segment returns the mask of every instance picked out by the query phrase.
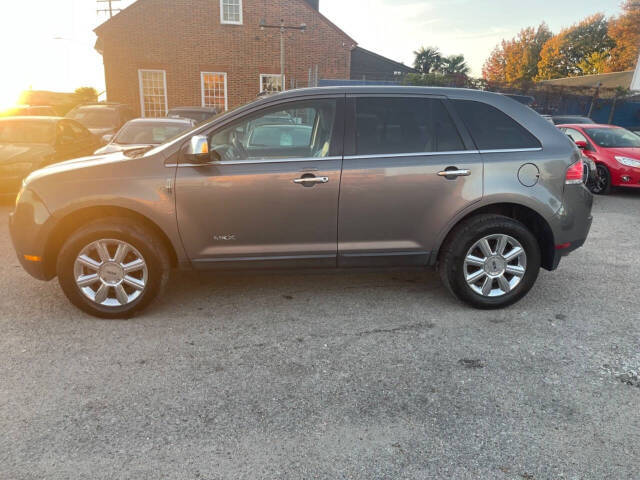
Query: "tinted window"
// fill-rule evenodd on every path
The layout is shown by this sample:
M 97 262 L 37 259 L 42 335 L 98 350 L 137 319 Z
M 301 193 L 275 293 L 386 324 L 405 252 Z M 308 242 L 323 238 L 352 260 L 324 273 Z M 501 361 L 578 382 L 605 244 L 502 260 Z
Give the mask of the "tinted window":
M 465 149 L 458 132 L 443 103 L 436 99 L 414 98 L 357 98 L 356 103 L 356 151 L 358 155 L 459 151 Z
M 481 102 L 461 100 L 453 100 L 452 102 L 461 118 L 465 123 L 477 146 L 481 150 L 506 149 L 537 148 L 541 147 L 540 142 L 523 127 L 510 117 L 493 106 Z
M 327 157 L 330 151 L 332 135 L 336 112 L 336 101 L 324 99 L 287 103 L 285 107 L 275 107 L 247 117 L 224 128 L 213 132 L 209 140 L 210 149 L 216 150 L 224 161 L 296 158 Z

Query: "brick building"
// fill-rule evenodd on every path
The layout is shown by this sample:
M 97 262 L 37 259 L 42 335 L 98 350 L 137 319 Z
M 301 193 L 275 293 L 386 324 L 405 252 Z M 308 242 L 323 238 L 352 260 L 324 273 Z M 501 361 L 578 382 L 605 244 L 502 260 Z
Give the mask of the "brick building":
M 307 86 L 311 72 L 319 78 L 350 78 L 351 54 L 357 43 L 318 11 L 318 0 L 139 0 L 98 27 L 96 49 L 103 55 L 108 99 L 129 104 L 145 116 L 164 116 L 169 107 L 191 105 L 214 106 L 227 110 L 252 100 L 262 91 L 282 89 L 280 71 L 280 29 L 262 29 L 259 24 L 279 25 L 281 21 L 290 26 L 306 25 L 306 31 L 287 31 L 285 44 L 286 58 L 285 80 L 286 88 Z

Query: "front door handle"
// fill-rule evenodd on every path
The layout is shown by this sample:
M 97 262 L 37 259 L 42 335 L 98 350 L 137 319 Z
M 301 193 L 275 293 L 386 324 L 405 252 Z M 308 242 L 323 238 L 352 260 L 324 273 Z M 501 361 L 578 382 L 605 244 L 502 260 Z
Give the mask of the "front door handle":
M 301 178 L 295 179 L 294 178 L 293 183 L 298 184 L 302 184 L 303 186 L 307 185 L 320 184 L 328 183 L 329 182 L 329 178 L 325 176 L 323 177 L 317 177 L 313 176 L 309 175 L 311 176 L 304 176 Z
M 463 176 L 470 176 L 471 174 L 471 170 L 467 169 L 452 169 L 448 170 L 449 169 L 442 171 L 438 172 L 438 176 L 443 177 L 450 179 Z

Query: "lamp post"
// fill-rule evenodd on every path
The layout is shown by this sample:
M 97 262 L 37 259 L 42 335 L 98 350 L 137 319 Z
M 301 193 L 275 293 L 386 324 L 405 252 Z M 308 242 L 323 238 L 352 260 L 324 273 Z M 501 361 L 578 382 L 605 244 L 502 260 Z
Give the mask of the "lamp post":
M 268 25 L 264 19 L 262 19 L 259 25 L 261 30 L 268 29 L 280 29 L 280 49 L 281 77 L 282 91 L 286 90 L 285 79 L 285 35 L 287 30 L 295 30 L 303 32 L 306 31 L 307 27 L 304 23 L 298 26 L 291 26 L 285 25 L 284 20 L 281 20 L 280 25 Z

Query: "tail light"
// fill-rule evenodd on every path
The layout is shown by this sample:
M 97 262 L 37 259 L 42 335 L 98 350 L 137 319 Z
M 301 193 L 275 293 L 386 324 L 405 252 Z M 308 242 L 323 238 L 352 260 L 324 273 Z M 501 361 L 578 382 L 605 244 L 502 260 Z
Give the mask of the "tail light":
M 581 184 L 583 181 L 583 163 L 582 158 L 569 167 L 566 173 L 565 184 Z

